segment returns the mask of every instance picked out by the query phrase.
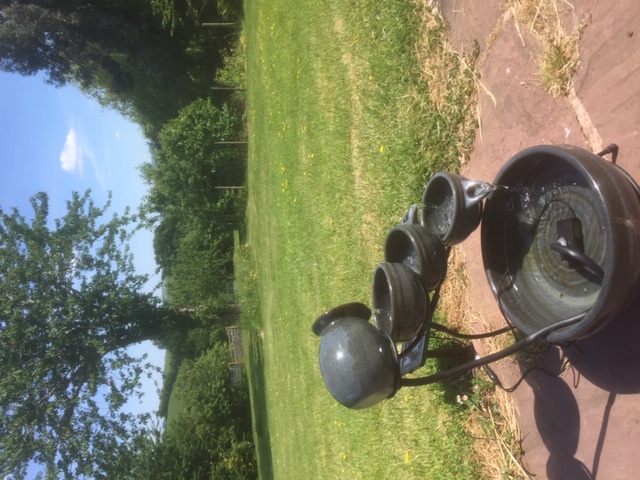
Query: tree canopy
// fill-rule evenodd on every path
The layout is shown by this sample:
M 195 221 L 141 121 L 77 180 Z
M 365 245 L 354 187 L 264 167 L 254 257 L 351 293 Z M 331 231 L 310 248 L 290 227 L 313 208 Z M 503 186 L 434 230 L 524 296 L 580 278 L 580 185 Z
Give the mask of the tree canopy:
M 243 133 L 242 116 L 222 105 L 222 97 L 212 99 L 210 87 L 230 39 L 229 30 L 200 28 L 200 23 L 237 18 L 242 8 L 241 0 L 0 0 L 0 70 L 26 75 L 43 74 L 46 81 L 57 86 L 71 84 L 140 124 L 153 149 L 154 161 L 141 169 L 151 188 L 143 211 L 148 214 L 144 224 L 157 226 L 153 248 L 174 302 L 163 303 L 144 288 L 149 279 L 135 272 L 128 242 L 142 220 L 128 212 L 108 216 L 109 204 L 97 208 L 89 194 L 73 193 L 63 218 L 50 219 L 47 193 L 37 193 L 31 200 L 33 215 L 27 218 L 17 210 L 0 211 L 0 377 L 0 477 L 23 478 L 30 461 L 46 466 L 46 478 L 187 478 L 193 471 L 208 477 L 250 478 L 254 476 L 246 401 L 214 400 L 215 395 L 237 395 L 228 384 L 227 350 L 220 346 L 188 374 L 199 379 L 189 387 L 188 401 L 197 405 L 171 432 L 149 431 L 146 417 L 123 412 L 126 400 L 139 394 L 139 380 L 151 367 L 127 354 L 126 347 L 147 339 L 174 346 L 182 339 L 202 324 L 237 320 L 239 309 L 225 292 L 231 271 L 232 229 L 241 225 L 244 193 L 240 187 L 244 181 L 246 153 L 242 148 L 220 145 L 218 141 L 233 140 Z M 194 423 L 205 425 L 198 435 L 191 435 Z M 220 416 L 210 405 L 224 406 L 230 402 Z M 242 430 L 233 426 L 241 419 Z
M 0 0 L 0 69 L 25 75 L 43 72 L 48 82 L 58 86 L 72 83 L 107 106 L 115 108 L 139 123 L 152 141 L 162 124 L 177 114 L 178 110 L 197 98 L 207 94 L 216 70 L 223 62 L 219 52 L 230 43 L 224 32 L 199 27 L 197 19 L 201 17 L 211 21 L 222 18 L 216 2 L 190 0 L 183 2 L 168 0 L 106 0 L 97 2 L 90 0 Z
M 211 291 L 212 284 L 221 276 L 211 277 L 211 271 L 232 272 L 232 230 L 242 223 L 245 196 L 242 188 L 246 172 L 246 150 L 238 145 L 226 145 L 218 142 L 235 139 L 242 130 L 241 116 L 227 106 L 217 107 L 208 99 L 199 99 L 181 110 L 178 117 L 166 123 L 158 135 L 158 147 L 153 151 L 154 162 L 142 164 L 141 173 L 150 188 L 142 207 L 156 228 L 154 242 L 157 263 L 165 276 L 174 279 L 173 286 L 178 287 L 180 281 L 184 288 L 192 293 L 193 301 L 200 302 L 198 292 Z M 192 302 L 181 300 L 182 306 L 192 306 Z M 202 277 L 203 282 L 196 286 L 196 277 Z
M 182 479 L 256 479 L 257 468 L 252 440 L 249 396 L 246 388 L 234 386 L 230 378 L 228 364 L 229 356 L 228 345 L 216 341 L 208 351 L 194 360 L 187 361 L 176 382 L 181 400 L 187 407 L 168 429 L 162 443 L 157 446 L 155 460 L 155 474 L 149 478 L 160 478 L 163 473 L 172 472 L 171 478 Z
M 109 206 L 95 207 L 88 191 L 82 196 L 74 192 L 63 217 L 50 222 L 47 194 L 39 193 L 31 198 L 34 216 L 29 222 L 16 208 L 8 213 L 0 209 L 0 366 L 0 475 L 22 475 L 30 461 L 35 461 L 70 478 L 95 474 L 96 459 L 113 451 L 114 444 L 125 443 L 145 419 L 120 411 L 126 399 L 136 392 L 145 369 L 141 361 L 128 355 L 123 348 L 135 343 L 201 325 L 186 313 L 164 307 L 153 294 L 143 292 L 147 277 L 135 273 L 127 243 L 134 231 L 135 217 L 126 212 L 101 222 Z
M 217 215 L 235 213 L 232 198 L 236 195 L 230 194 L 229 190 L 221 187 L 243 185 L 246 172 L 246 150 L 218 143 L 222 141 L 234 140 L 242 128 L 241 117 L 226 105 L 220 108 L 213 104 L 210 99 L 199 99 L 182 109 L 177 117 L 167 122 L 158 135 L 158 146 L 153 153 L 154 163 L 145 163 L 141 169 L 142 175 L 151 189 L 145 201 L 149 211 L 164 214 L 177 213 L 182 216 L 192 217 L 196 216 L 205 217 L 209 220 Z

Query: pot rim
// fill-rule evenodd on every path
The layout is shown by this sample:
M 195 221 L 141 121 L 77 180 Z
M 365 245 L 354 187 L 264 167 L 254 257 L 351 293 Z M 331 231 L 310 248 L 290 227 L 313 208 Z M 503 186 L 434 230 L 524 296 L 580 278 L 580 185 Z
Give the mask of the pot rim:
M 440 237 L 421 224 L 401 224 L 391 228 L 386 237 L 384 247 L 384 254 L 385 262 L 403 264 L 412 270 L 418 277 L 425 293 L 434 290 L 446 276 L 447 268 L 447 257 L 446 248 Z M 391 242 L 397 236 L 402 236 L 414 250 L 418 261 L 414 264 L 405 263 L 408 256 L 404 253 L 402 255 L 392 253 Z M 432 236 L 436 243 L 433 249 L 428 244 L 419 237 L 423 235 Z
M 431 186 L 432 189 L 440 183 L 444 183 L 448 186 L 453 198 L 453 205 L 451 219 L 448 226 L 443 234 L 431 232 L 438 236 L 445 245 L 450 241 L 453 234 L 453 226 L 456 224 L 461 213 L 460 200 L 462 193 L 455 182 L 451 181 L 453 176 L 462 178 L 462 176 L 455 174 L 451 174 L 443 172 L 439 172 L 431 177 L 424 190 L 422 198 L 422 204 L 426 206 L 427 204 L 427 194 Z M 425 220 L 423 216 L 421 224 L 427 228 Z

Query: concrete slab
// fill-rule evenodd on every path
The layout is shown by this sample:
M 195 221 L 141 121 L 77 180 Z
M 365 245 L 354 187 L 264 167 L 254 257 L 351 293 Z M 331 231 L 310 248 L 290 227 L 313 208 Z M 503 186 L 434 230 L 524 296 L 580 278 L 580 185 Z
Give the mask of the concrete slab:
M 574 79 L 575 85 L 570 98 L 553 99 L 539 87 L 535 62 L 540 47 L 535 38 L 517 27 L 512 16 L 495 1 L 452 0 L 434 2 L 450 28 L 450 40 L 455 50 L 468 52 L 477 40 L 481 54 L 479 100 L 481 124 L 465 175 L 473 179 L 491 181 L 509 158 L 524 148 L 535 145 L 567 143 L 594 150 L 613 142 L 620 146 L 618 164 L 640 181 L 640 4 L 635 0 L 575 0 L 566 23 L 587 22 L 581 42 L 581 66 Z M 536 478 L 563 479 L 636 479 L 640 474 L 640 456 L 636 452 L 640 438 L 640 300 L 601 332 L 566 347 L 553 347 L 542 356 L 543 367 L 550 372 L 560 372 L 569 362 L 571 366 L 561 378 L 533 372 L 513 395 L 519 410 L 525 468 Z M 470 294 L 474 309 L 489 324 L 495 327 L 505 324 L 485 278 L 478 230 L 469 239 L 462 244 L 471 281 Z M 521 369 L 513 363 L 502 370 L 507 385 L 519 377 Z
M 581 7 L 590 11 L 590 21 L 584 32 L 581 43 L 581 53 L 582 65 L 575 77 L 575 89 L 605 145 L 612 142 L 617 143 L 620 148 L 620 164 L 635 178 L 640 178 L 640 5 L 632 0 L 623 1 L 583 1 Z

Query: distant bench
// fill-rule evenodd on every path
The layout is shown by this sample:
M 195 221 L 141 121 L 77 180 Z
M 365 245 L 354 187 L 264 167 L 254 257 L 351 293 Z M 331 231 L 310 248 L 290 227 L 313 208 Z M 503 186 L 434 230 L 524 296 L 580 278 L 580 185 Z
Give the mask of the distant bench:
M 241 365 L 244 361 L 243 344 L 241 330 L 239 326 L 233 326 L 225 328 L 227 334 L 230 347 L 231 359 L 230 365 Z

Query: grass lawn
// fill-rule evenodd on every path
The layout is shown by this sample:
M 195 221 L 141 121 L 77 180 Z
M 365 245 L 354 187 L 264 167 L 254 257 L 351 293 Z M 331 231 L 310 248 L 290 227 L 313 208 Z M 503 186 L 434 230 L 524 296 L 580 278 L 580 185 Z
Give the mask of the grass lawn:
M 370 305 L 371 278 L 375 265 L 383 260 L 382 248 L 387 231 L 400 221 L 410 204 L 419 202 L 427 179 L 438 170 L 456 171 L 474 137 L 475 87 L 472 74 L 461 59 L 445 48 L 443 27 L 422 1 L 265 0 L 245 3 L 245 28 L 247 67 L 247 111 L 249 132 L 248 221 L 239 279 L 248 319 L 255 331 L 247 338 L 248 367 L 254 415 L 254 429 L 262 478 L 302 479 L 477 478 L 473 445 L 462 424 L 468 410 L 456 404 L 452 390 L 440 385 L 400 391 L 394 398 L 364 411 L 352 411 L 337 404 L 324 387 L 317 363 L 319 340 L 311 331 L 311 323 L 324 310 L 345 302 L 360 301 Z

